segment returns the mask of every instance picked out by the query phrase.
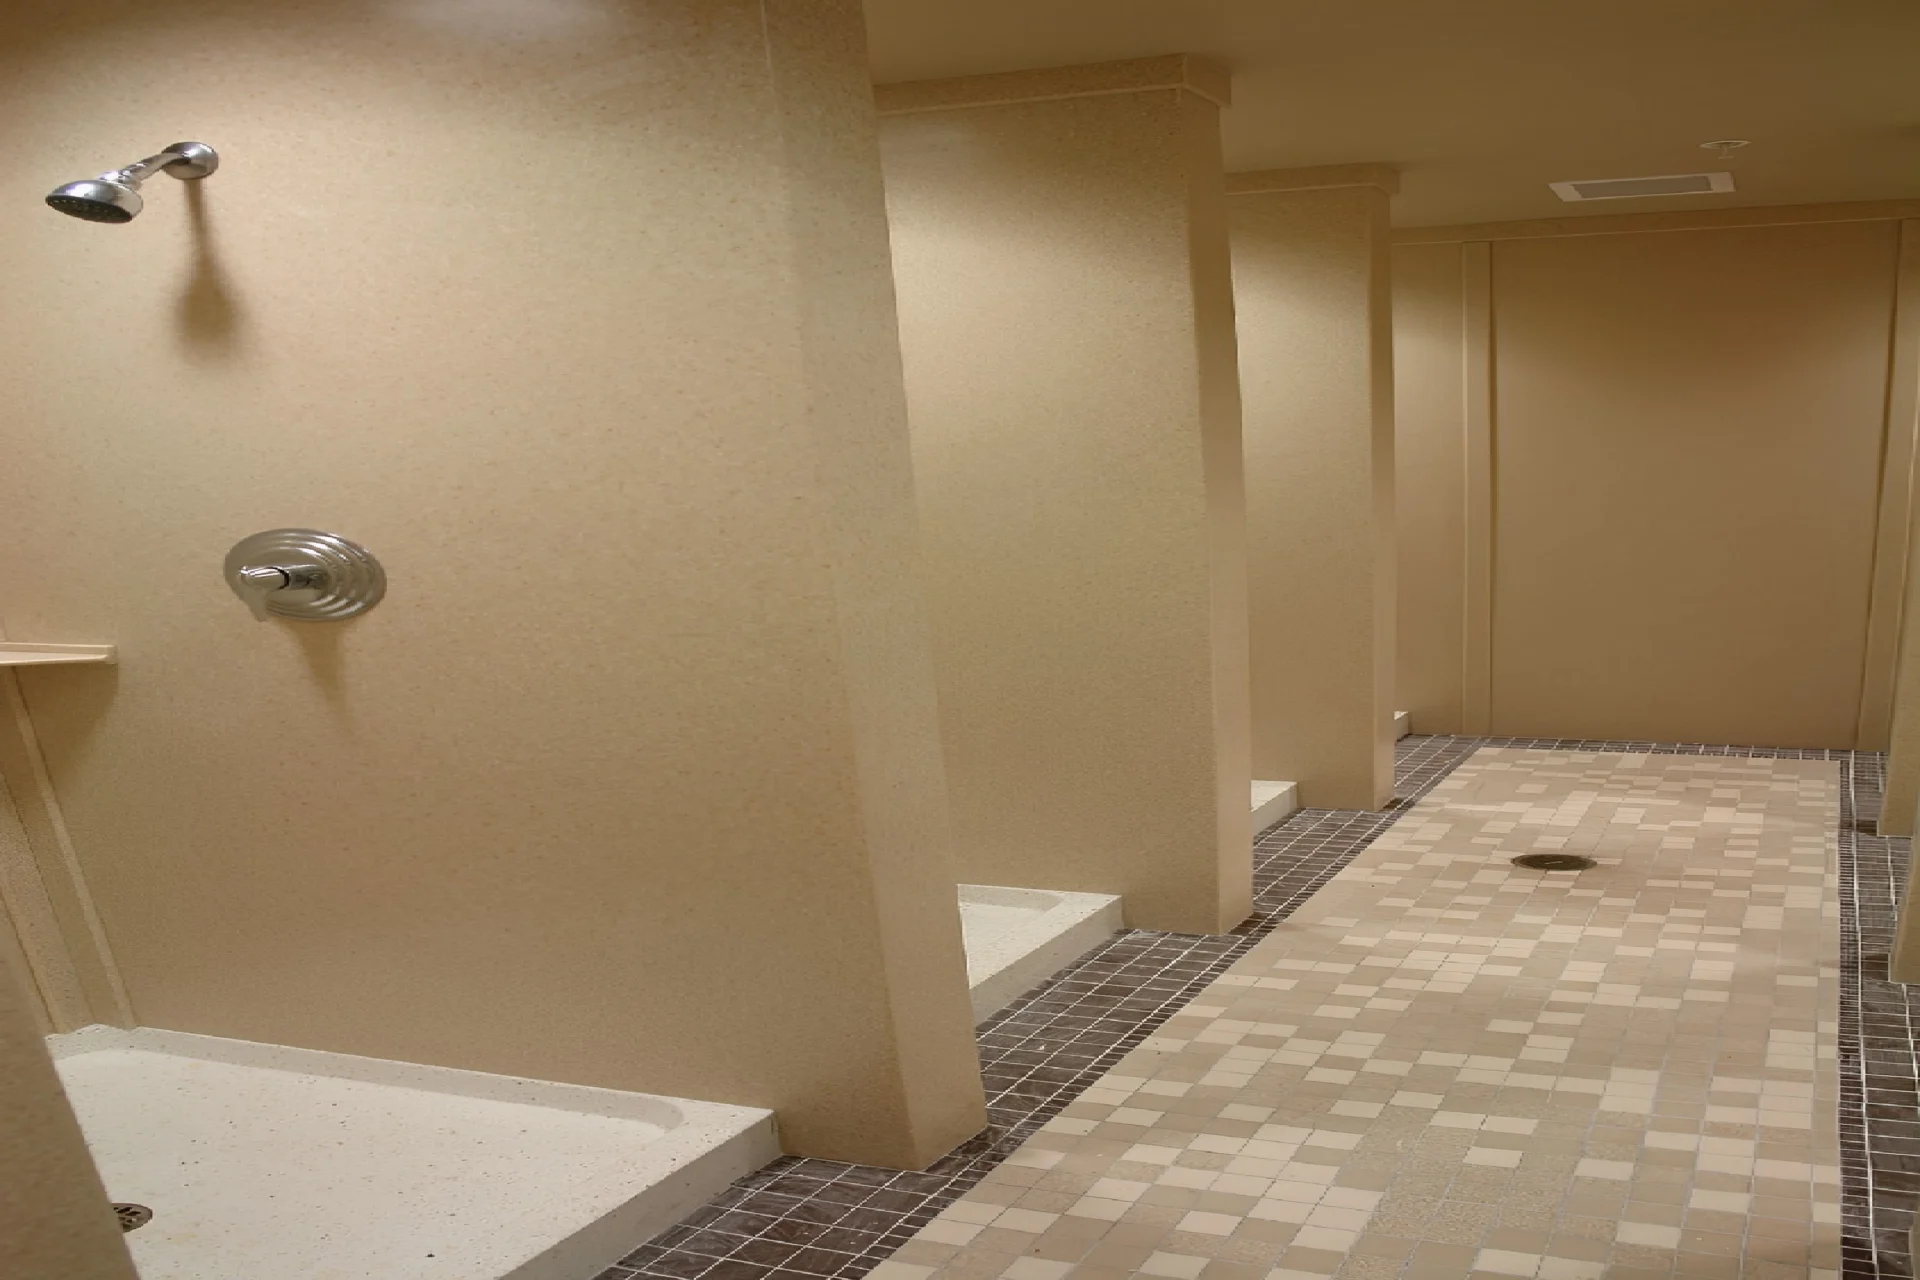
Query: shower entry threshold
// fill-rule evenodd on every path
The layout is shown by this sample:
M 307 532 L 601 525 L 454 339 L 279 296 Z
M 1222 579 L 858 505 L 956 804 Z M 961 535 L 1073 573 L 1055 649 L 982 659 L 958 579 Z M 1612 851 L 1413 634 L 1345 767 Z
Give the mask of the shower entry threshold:
M 975 1020 L 981 1022 L 1124 929 L 1120 897 L 1108 895 L 981 885 L 960 885 L 959 902 Z
M 739 1178 L 779 1157 L 771 1111 L 538 1081 L 148 1029 L 91 1028 L 48 1038 L 64 1085 L 111 1199 L 151 1208 L 152 1217 L 126 1237 L 142 1280 L 297 1280 L 360 1275 L 395 1280 L 573 1280 L 593 1275 Z

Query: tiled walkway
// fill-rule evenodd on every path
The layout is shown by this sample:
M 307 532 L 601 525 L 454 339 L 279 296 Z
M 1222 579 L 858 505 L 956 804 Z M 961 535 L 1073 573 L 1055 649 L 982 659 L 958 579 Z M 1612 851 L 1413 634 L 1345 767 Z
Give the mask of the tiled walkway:
M 1381 814 L 1305 811 L 1263 835 L 1256 853 L 1257 913 L 1235 936 L 1214 939 L 1131 932 L 1015 1006 L 981 1031 L 994 1127 L 923 1175 L 810 1160 L 786 1160 L 743 1182 L 701 1212 L 605 1273 L 608 1280 L 635 1275 L 723 1280 L 811 1276 L 850 1280 L 873 1269 L 936 1213 L 994 1169 L 1036 1129 L 1253 945 L 1407 810 Z M 1915 1086 L 1911 1040 L 1890 1038 L 1907 1016 L 1903 989 L 1875 978 L 1873 957 L 1891 920 L 1891 888 L 1904 866 L 1906 844 L 1859 833 L 1877 806 L 1877 758 L 1863 754 L 1534 741 L 1518 745 L 1703 752 L 1722 757 L 1792 757 L 1836 760 L 1850 783 L 1842 827 L 1843 897 L 1859 906 L 1860 936 L 1848 932 L 1842 1026 L 1843 1126 L 1846 1165 L 1846 1276 L 1908 1276 L 1903 1236 L 1913 1195 L 1905 1148 L 1918 1136 L 1910 1100 Z M 1401 794 L 1410 798 L 1434 785 L 1483 740 L 1415 737 L 1401 744 Z M 1859 1053 L 1863 999 L 1869 1055 Z M 1868 1136 L 1873 1164 L 1871 1189 L 1867 1179 Z
M 1835 1023 L 1819 1018 L 1836 993 L 1838 768 L 1822 762 L 1488 749 L 1458 770 L 1296 913 L 878 1271 L 875 1280 L 1160 1276 L 1187 1280 L 1535 1276 L 1564 1280 L 1649 1280 L 1674 1274 L 1788 1280 L 1839 1274 Z M 1540 850 L 1588 852 L 1600 865 L 1577 875 L 1516 869 L 1510 857 Z

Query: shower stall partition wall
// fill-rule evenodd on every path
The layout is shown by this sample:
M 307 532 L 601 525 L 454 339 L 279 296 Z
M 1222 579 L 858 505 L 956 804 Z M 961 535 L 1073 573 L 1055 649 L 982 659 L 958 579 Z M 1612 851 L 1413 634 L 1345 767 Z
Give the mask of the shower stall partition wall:
M 985 1124 L 947 826 L 870 88 L 857 0 L 592 0 L 558 6 L 230 5 L 217 0 L 79 0 L 0 13 L 0 126 L 23 182 L 1 209 L 0 624 L 20 640 L 118 645 L 120 664 L 17 670 L 32 749 L 0 753 L 25 833 L 0 859 L 91 898 L 61 915 L 72 970 L 95 956 L 101 980 L 63 986 L 61 1031 L 91 1021 L 774 1111 L 788 1151 L 902 1167 L 926 1165 Z M 244 534 L 287 527 L 339 530 L 377 552 L 389 582 L 379 608 L 345 622 L 255 621 L 222 576 L 222 557 Z M 224 164 L 115 228 L 55 216 L 38 195 L 175 126 L 216 140 Z M 104 73 L 139 66 L 139 92 L 101 92 Z

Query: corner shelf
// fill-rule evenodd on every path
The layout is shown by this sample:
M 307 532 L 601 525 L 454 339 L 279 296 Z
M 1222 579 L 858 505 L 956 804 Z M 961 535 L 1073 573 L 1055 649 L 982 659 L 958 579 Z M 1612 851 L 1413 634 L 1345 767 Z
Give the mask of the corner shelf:
M 43 644 L 0 641 L 0 667 L 84 664 L 115 664 L 117 660 L 115 646 L 101 645 Z

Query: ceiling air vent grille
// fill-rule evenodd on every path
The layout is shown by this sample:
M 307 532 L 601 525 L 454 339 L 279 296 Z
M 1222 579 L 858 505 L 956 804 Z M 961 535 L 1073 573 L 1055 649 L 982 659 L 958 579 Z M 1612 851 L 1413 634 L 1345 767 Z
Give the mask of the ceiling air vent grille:
M 1716 172 L 1619 179 L 1571 181 L 1549 183 L 1550 187 L 1564 202 L 1575 202 L 1628 198 L 1706 194 L 1731 192 L 1735 189 L 1732 173 Z

